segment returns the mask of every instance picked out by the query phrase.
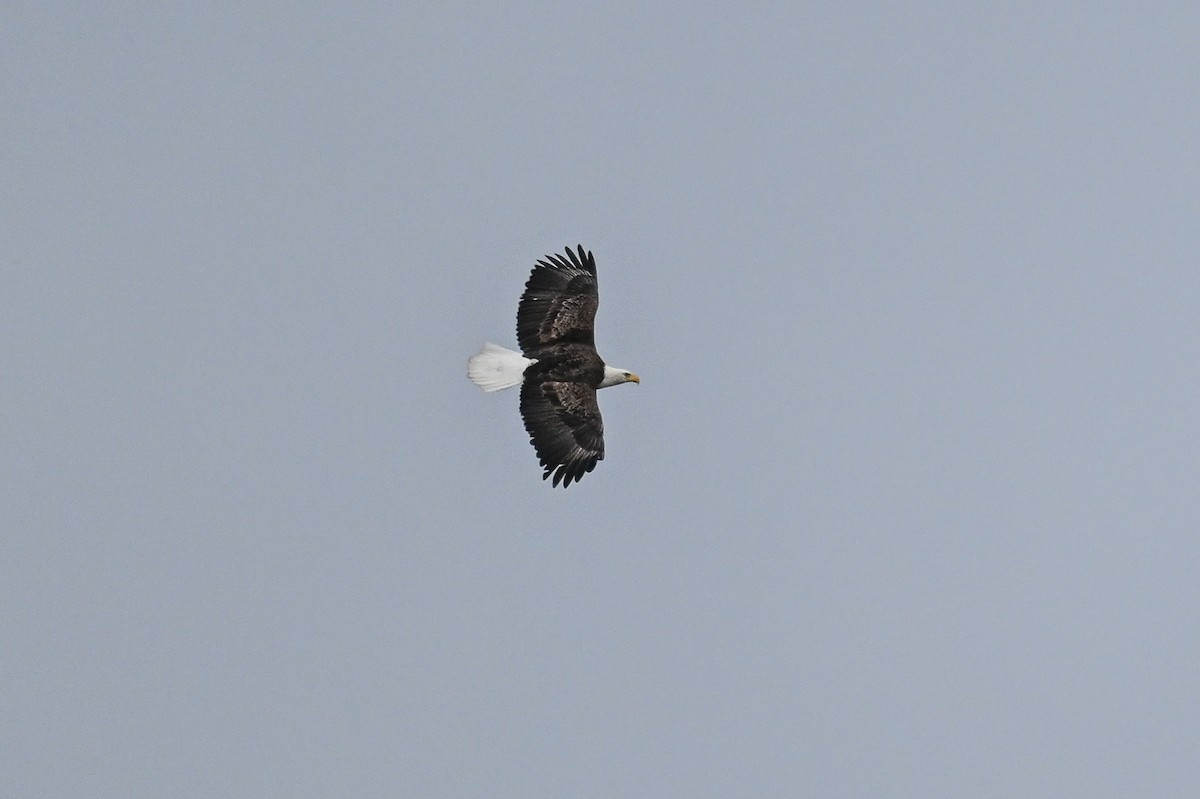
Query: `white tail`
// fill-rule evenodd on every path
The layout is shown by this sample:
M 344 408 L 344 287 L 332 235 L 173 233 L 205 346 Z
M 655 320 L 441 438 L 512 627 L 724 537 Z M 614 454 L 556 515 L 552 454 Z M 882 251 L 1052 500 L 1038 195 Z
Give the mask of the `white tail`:
M 525 369 L 535 361 L 524 357 L 521 353 L 487 342 L 480 351 L 468 360 L 468 377 L 485 392 L 492 392 L 518 385 L 522 382 Z

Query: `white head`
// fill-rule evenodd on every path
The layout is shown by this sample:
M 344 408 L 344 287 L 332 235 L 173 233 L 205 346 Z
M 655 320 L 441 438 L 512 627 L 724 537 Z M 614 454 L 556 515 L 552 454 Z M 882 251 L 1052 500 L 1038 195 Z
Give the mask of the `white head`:
M 640 383 L 640 378 L 635 374 L 629 371 L 623 369 L 611 367 L 606 365 L 604 371 L 604 376 L 598 388 L 608 387 L 628 382 Z

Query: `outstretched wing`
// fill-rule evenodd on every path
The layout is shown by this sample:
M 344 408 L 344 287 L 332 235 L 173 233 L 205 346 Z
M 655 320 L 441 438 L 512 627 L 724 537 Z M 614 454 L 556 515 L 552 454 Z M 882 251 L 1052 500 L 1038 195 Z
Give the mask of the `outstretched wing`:
M 545 470 L 543 480 L 553 475 L 553 486 L 560 484 L 566 487 L 594 469 L 598 461 L 604 458 L 603 424 L 596 396 L 596 389 L 584 383 L 548 381 L 544 382 L 526 381 L 521 388 L 520 408 L 527 432 Z
M 566 342 L 581 343 L 594 346 L 594 320 L 598 304 L 598 292 L 594 256 L 579 245 L 576 253 L 567 247 L 564 255 L 547 256 L 536 264 L 527 283 L 519 304 L 517 318 L 517 337 L 521 348 L 527 355 L 546 345 Z

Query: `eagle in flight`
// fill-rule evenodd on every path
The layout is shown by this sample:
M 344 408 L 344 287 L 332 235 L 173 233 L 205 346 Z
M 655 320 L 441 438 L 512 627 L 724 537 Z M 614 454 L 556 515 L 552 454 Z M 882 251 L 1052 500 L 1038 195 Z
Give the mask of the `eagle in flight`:
M 552 484 L 567 486 L 578 481 L 604 458 L 603 424 L 597 400 L 597 389 L 629 382 L 640 383 L 639 376 L 629 371 L 608 366 L 597 353 L 594 341 L 594 321 L 598 305 L 595 257 L 579 245 L 576 252 L 567 247 L 564 255 L 547 256 L 535 264 L 517 308 L 517 337 L 521 353 L 488 343 L 468 361 L 468 378 L 487 393 L 520 384 L 520 409 L 527 432 L 544 469 L 543 480 L 553 476 Z

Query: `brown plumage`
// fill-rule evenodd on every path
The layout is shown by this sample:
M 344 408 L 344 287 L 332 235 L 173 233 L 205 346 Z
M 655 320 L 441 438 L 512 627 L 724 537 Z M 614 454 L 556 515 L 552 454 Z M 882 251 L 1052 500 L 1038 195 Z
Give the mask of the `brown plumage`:
M 546 346 L 568 342 L 588 345 L 596 362 L 604 364 L 594 350 L 594 321 L 598 305 L 598 290 L 594 257 L 579 245 L 577 254 L 566 248 L 566 258 L 560 255 L 548 256 L 537 262 L 526 285 L 518 307 L 517 334 L 519 344 L 526 357 L 536 358 Z
M 565 487 L 578 481 L 604 458 L 603 423 L 596 397 L 597 389 L 625 382 L 641 382 L 637 375 L 607 366 L 595 350 L 593 326 L 598 304 L 595 258 L 580 245 L 575 252 L 568 248 L 563 255 L 547 256 L 536 263 L 518 305 L 517 336 L 524 357 L 490 344 L 468 364 L 472 380 L 488 391 L 521 383 L 520 408 L 524 424 L 544 470 L 543 478 Z

